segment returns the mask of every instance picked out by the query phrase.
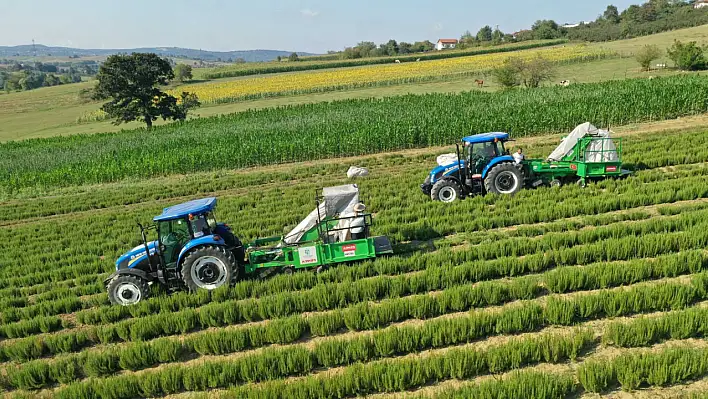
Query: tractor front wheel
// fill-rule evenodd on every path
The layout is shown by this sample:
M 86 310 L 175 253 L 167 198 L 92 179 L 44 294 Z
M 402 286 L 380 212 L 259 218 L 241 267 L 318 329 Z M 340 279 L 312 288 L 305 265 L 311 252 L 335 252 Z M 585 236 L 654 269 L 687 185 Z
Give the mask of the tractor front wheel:
M 459 198 L 461 190 L 460 186 L 453 180 L 445 179 L 447 180 L 441 180 L 435 183 L 432 188 L 431 193 L 431 198 L 434 200 L 438 200 L 445 203 L 450 203 L 454 201 Z
M 107 288 L 109 299 L 112 304 L 126 306 L 133 305 L 145 299 L 149 296 L 149 287 L 147 282 L 143 279 L 137 276 L 131 275 L 118 275 L 110 281 Z
M 486 191 L 490 193 L 499 194 L 514 194 L 521 190 L 524 181 L 522 173 L 517 167 L 510 163 L 503 163 L 495 166 L 490 170 L 484 182 Z
M 233 278 L 233 273 L 238 270 L 238 265 L 234 256 L 230 251 L 226 251 L 223 247 L 209 246 L 199 248 L 188 255 L 183 263 L 181 271 L 183 281 L 189 291 L 195 292 L 199 289 L 213 290 L 231 282 Z

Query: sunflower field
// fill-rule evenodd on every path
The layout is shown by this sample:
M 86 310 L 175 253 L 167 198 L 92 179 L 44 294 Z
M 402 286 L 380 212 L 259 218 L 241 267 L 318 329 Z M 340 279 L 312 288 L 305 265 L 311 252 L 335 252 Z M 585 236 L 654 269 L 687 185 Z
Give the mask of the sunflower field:
M 398 63 L 352 68 L 342 68 L 286 74 L 255 77 L 224 81 L 182 86 L 170 93 L 176 96 L 183 91 L 195 93 L 204 104 L 224 103 L 259 98 L 380 86 L 458 78 L 468 76 L 474 76 L 498 66 L 508 57 L 510 53 L 492 53 L 486 54 L 427 61 Z M 512 55 L 527 59 L 542 56 L 556 63 L 576 62 L 608 57 L 612 53 L 582 45 L 566 45 L 547 48 L 516 51 Z

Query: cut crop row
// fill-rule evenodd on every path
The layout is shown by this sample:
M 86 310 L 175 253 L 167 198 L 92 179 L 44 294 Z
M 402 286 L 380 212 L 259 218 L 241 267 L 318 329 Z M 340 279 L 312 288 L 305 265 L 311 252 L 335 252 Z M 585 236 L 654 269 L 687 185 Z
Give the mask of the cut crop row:
M 578 331 L 571 335 L 559 334 L 550 334 L 524 339 L 513 339 L 507 343 L 481 350 L 470 348 L 451 349 L 443 352 L 421 356 L 382 360 L 363 364 L 359 363 L 344 368 L 339 372 L 320 377 L 308 377 L 290 382 L 276 381 L 288 376 L 308 373 L 320 365 L 318 359 L 330 356 L 330 348 L 316 348 L 311 351 L 301 348 L 283 348 L 269 349 L 257 354 L 228 361 L 214 361 L 195 365 L 169 366 L 160 370 L 75 383 L 56 391 L 55 397 L 78 399 L 95 396 L 116 398 L 153 397 L 185 391 L 197 391 L 216 388 L 223 388 L 250 382 L 274 381 L 261 385 L 242 386 L 239 397 L 250 397 L 257 392 L 262 396 L 273 397 L 276 392 L 283 397 L 294 398 L 306 398 L 331 397 L 335 393 L 340 397 L 382 392 L 402 391 L 437 381 L 455 378 L 463 379 L 486 374 L 503 372 L 542 362 L 559 362 L 576 357 L 594 343 L 593 334 L 587 331 Z M 49 376 L 50 370 L 33 375 L 29 381 L 33 382 L 38 376 Z M 356 348 L 351 348 L 353 362 L 356 357 Z M 18 383 L 26 381 L 16 376 Z M 312 391 L 317 385 L 320 390 Z
M 326 336 L 346 330 L 361 331 L 381 328 L 391 323 L 411 319 L 428 319 L 454 312 L 464 311 L 472 308 L 465 295 L 452 302 L 445 298 L 451 295 L 444 292 L 437 296 L 412 297 L 385 301 L 378 305 L 363 304 L 337 311 L 305 317 L 295 316 L 266 323 L 226 330 L 206 331 L 188 336 L 185 340 L 168 343 L 163 339 L 146 343 L 129 343 L 122 347 L 109 350 L 112 357 L 117 358 L 123 353 L 142 353 L 146 356 L 140 367 L 148 367 L 162 359 L 159 355 L 164 347 L 175 348 L 174 352 L 189 357 L 195 355 L 221 355 L 256 348 L 270 344 L 289 344 L 308 336 Z M 706 299 L 704 275 L 694 276 L 692 286 L 678 283 L 639 286 L 627 291 L 622 290 L 579 295 L 567 298 L 550 296 L 544 307 L 533 301 L 514 307 L 506 308 L 499 312 L 473 312 L 467 317 L 435 319 L 425 322 L 419 327 L 404 327 L 419 335 L 445 331 L 455 331 L 457 335 L 446 338 L 439 336 L 433 340 L 433 346 L 449 345 L 482 338 L 496 334 L 509 334 L 533 331 L 550 325 L 571 325 L 585 320 L 659 310 L 682 309 L 699 300 Z M 124 321 L 118 325 L 24 339 L 0 346 L 0 359 L 23 361 L 49 355 L 78 351 L 90 345 L 122 341 L 146 340 L 169 332 L 163 326 L 173 326 L 192 316 L 182 313 L 165 315 L 140 328 Z M 87 357 L 96 351 L 85 351 Z M 457 294 L 469 293 L 456 289 Z M 501 293 L 489 293 L 497 296 Z
M 672 232 L 707 230 L 703 227 L 706 211 L 681 215 L 670 219 L 654 219 L 628 224 L 614 224 L 609 226 L 569 233 L 550 233 L 538 239 L 516 238 L 484 244 L 461 251 L 449 252 L 432 257 L 425 257 L 429 260 L 421 262 L 424 257 L 400 258 L 381 260 L 380 264 L 401 263 L 423 264 L 428 270 L 412 276 L 407 275 L 391 278 L 382 276 L 354 282 L 332 283 L 310 278 L 310 282 L 318 282 L 307 292 L 285 292 L 290 283 L 280 278 L 285 286 L 268 286 L 276 289 L 269 292 L 270 296 L 250 301 L 247 306 L 258 310 L 258 303 L 281 297 L 292 296 L 293 302 L 321 304 L 308 306 L 296 305 L 294 312 L 324 310 L 366 300 L 373 300 L 441 289 L 479 280 L 472 273 L 465 278 L 447 279 L 432 267 L 430 258 L 453 265 L 508 256 L 532 255 L 553 250 L 562 255 L 567 248 L 577 248 L 586 253 L 599 245 L 607 252 L 606 257 L 600 259 L 590 258 L 590 262 L 599 260 L 630 259 L 630 255 L 635 252 L 634 257 L 651 256 L 674 251 L 700 248 L 703 242 L 708 242 L 706 233 L 694 235 L 681 234 Z M 245 299 L 252 296 L 253 292 L 240 289 L 238 283 L 234 288 L 194 295 L 183 293 L 166 298 L 160 297 L 148 300 L 131 307 L 114 307 L 110 306 L 79 312 L 77 318 L 79 322 L 89 324 L 113 322 L 126 317 L 139 317 L 160 312 L 172 312 L 209 303 Z M 582 257 L 579 262 L 555 261 L 555 265 L 589 264 Z M 467 270 L 479 270 L 478 266 L 467 266 Z M 317 298 L 316 301 L 305 299 L 309 297 Z
M 689 380 L 696 379 L 708 374 L 708 349 L 687 345 L 673 346 L 653 351 L 642 350 L 624 353 L 612 359 L 594 359 L 583 362 L 577 372 L 578 378 L 587 392 L 603 392 L 618 386 L 627 391 L 634 390 L 645 384 L 652 386 L 667 386 L 679 384 Z

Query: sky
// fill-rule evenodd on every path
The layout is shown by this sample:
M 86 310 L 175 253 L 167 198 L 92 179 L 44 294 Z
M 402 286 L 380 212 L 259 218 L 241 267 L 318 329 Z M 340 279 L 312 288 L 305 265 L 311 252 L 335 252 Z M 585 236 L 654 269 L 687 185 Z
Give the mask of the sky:
M 474 34 L 484 25 L 497 26 L 503 31 L 512 32 L 528 28 L 538 19 L 552 19 L 561 24 L 593 20 L 606 9 L 609 0 L 515 0 L 493 1 L 451 0 L 289 0 L 224 1 L 212 0 L 83 0 L 0 0 L 0 45 L 15 45 L 36 43 L 52 46 L 102 49 L 150 47 L 179 47 L 218 51 L 266 49 L 323 53 L 329 50 L 339 50 L 362 41 L 385 42 L 392 38 L 398 41 L 412 42 L 426 39 L 435 42 L 439 38 L 459 38 L 467 29 Z M 623 10 L 631 4 L 640 4 L 640 0 L 613 0 L 612 4 Z

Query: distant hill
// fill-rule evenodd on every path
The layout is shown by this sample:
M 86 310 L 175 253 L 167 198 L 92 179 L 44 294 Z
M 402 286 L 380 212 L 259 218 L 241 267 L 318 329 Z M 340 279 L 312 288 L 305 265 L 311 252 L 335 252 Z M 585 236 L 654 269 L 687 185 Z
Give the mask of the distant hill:
M 30 45 L 8 46 L 0 46 L 0 57 L 31 57 L 35 56 L 42 57 L 50 56 L 59 57 L 69 57 L 73 56 L 84 57 L 107 56 L 121 53 L 144 52 L 154 53 L 166 57 L 200 60 L 213 62 L 218 61 L 234 60 L 241 58 L 248 62 L 270 61 L 275 59 L 279 56 L 286 57 L 293 51 L 269 50 L 256 50 L 234 51 L 211 51 L 173 47 L 154 47 L 127 49 L 82 49 L 62 47 L 51 47 L 38 44 L 34 46 Z M 303 52 L 296 52 L 300 56 L 317 55 L 311 53 Z

